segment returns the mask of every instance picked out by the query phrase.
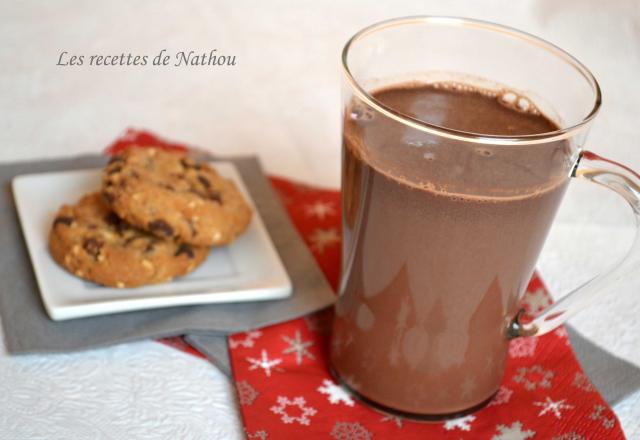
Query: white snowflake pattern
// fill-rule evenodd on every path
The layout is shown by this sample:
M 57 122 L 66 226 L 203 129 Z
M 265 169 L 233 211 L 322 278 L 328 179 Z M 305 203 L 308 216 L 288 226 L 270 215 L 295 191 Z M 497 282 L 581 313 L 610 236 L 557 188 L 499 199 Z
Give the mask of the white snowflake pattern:
M 543 416 L 544 414 L 551 413 L 558 419 L 561 419 L 562 415 L 561 410 L 568 410 L 573 408 L 573 406 L 565 403 L 566 399 L 563 399 L 558 401 L 554 401 L 547 396 L 544 402 L 534 402 L 533 405 L 542 407 L 542 409 L 537 416 Z
M 315 313 L 306 316 L 303 318 L 306 325 L 309 331 L 313 332 L 317 332 L 323 329 L 319 318 Z
M 602 421 L 602 425 L 607 429 L 612 429 L 615 425 L 615 418 L 611 417 L 606 417 L 604 414 L 606 407 L 602 405 L 598 404 L 594 406 L 594 409 L 590 417 L 593 420 L 598 420 Z
M 259 330 L 255 330 L 244 333 L 243 337 L 239 339 L 232 337 L 229 338 L 229 346 L 231 349 L 235 349 L 241 346 L 245 348 L 252 348 L 255 344 L 255 340 L 262 336 L 262 332 Z
M 281 352 L 284 354 L 295 354 L 296 360 L 296 365 L 301 365 L 302 361 L 305 356 L 311 360 L 315 360 L 315 356 L 307 350 L 315 343 L 312 341 L 303 341 L 299 330 L 296 330 L 295 335 L 293 338 L 286 336 L 282 336 L 282 339 L 290 345 Z
M 565 343 L 566 346 L 570 346 L 570 342 L 568 333 L 565 327 L 563 326 L 555 330 L 554 333 L 557 336 L 562 339 L 564 339 Z
M 330 380 L 324 379 L 321 386 L 316 389 L 321 393 L 328 396 L 328 399 L 331 404 L 336 405 L 342 402 L 346 405 L 352 407 L 354 406 L 354 402 L 352 398 L 345 389 L 344 389 Z
M 512 340 L 509 345 L 509 357 L 514 358 L 531 357 L 534 355 L 536 347 L 537 347 L 538 339 L 537 337 L 520 337 Z
M 269 437 L 267 432 L 263 430 L 259 430 L 253 433 L 248 432 L 245 428 L 245 433 L 247 434 L 247 438 L 250 439 L 254 439 L 265 440 Z
M 311 248 L 319 253 L 323 253 L 327 247 L 337 243 L 340 241 L 340 237 L 336 228 L 332 228 L 326 229 L 316 228 L 308 238 L 311 243 Z
M 339 440 L 371 440 L 374 436 L 358 422 L 349 423 L 351 422 L 336 422 L 330 434 L 334 439 Z
M 252 405 L 255 400 L 259 394 L 256 389 L 245 380 L 242 381 L 236 382 L 236 389 L 238 397 L 239 403 L 242 406 L 247 406 Z
M 324 334 L 329 332 L 332 322 L 332 313 L 329 309 L 303 317 L 309 331 Z
M 523 302 L 528 306 L 528 310 L 530 314 L 535 314 L 543 310 L 550 305 L 552 301 L 548 295 L 543 288 L 539 288 L 532 292 L 528 292 L 524 295 Z
M 556 374 L 551 370 L 547 370 L 537 364 L 530 367 L 520 367 L 517 374 L 513 378 L 514 382 L 523 384 L 525 389 L 532 391 L 538 388 L 550 389 L 552 385 L 552 380 Z
M 494 435 L 491 440 L 526 440 L 533 437 L 535 435 L 535 431 L 531 430 L 527 430 L 523 431 L 523 424 L 518 421 L 514 421 L 511 426 L 501 425 L 503 424 L 497 425 L 498 434 Z
M 587 440 L 586 437 L 577 433 L 572 431 L 572 432 L 567 433 L 557 436 L 553 437 L 552 440 Z
M 585 373 L 577 372 L 574 377 L 572 385 L 577 388 L 587 392 L 591 392 L 595 391 L 595 388 Z
M 254 370 L 259 368 L 263 370 L 268 378 L 271 376 L 272 369 L 276 371 L 276 366 L 282 362 L 282 359 L 278 358 L 273 359 L 269 359 L 267 351 L 263 349 L 261 352 L 261 358 L 259 359 L 248 357 L 246 359 L 251 365 L 248 370 Z
M 282 396 L 278 396 L 277 401 L 278 405 L 274 405 L 269 409 L 275 414 L 280 415 L 283 423 L 290 424 L 296 422 L 302 425 L 308 426 L 311 422 L 310 417 L 315 415 L 318 411 L 314 408 L 306 405 L 306 400 L 301 396 L 297 396 L 292 399 Z M 297 416 L 293 416 L 287 413 L 286 408 L 288 407 L 296 407 L 298 412 L 301 413 Z
M 402 429 L 403 427 L 403 419 L 397 416 L 391 415 L 386 415 L 379 420 L 382 422 L 386 422 L 390 421 L 394 423 L 398 428 Z
M 471 423 L 475 420 L 475 416 L 471 415 L 460 417 L 446 421 L 444 425 L 444 429 L 448 431 L 456 429 L 459 429 L 463 431 L 470 431 L 471 427 Z
M 504 386 L 501 386 L 496 394 L 493 399 L 489 402 L 488 406 L 500 405 L 503 404 L 508 403 L 514 391 Z
M 334 215 L 336 212 L 331 202 L 317 201 L 312 204 L 306 205 L 305 210 L 307 216 L 311 217 L 315 217 L 320 220 L 324 220 L 328 216 Z
M 555 335 L 561 338 L 566 338 L 568 337 L 568 333 L 565 327 L 563 326 L 558 328 L 554 331 L 554 333 Z

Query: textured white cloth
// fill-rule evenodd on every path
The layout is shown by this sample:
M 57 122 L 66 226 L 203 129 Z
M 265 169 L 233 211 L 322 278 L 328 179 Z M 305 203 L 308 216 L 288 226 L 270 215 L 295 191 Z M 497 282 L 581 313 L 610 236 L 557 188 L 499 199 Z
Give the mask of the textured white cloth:
M 340 96 L 339 53 L 345 40 L 362 26 L 394 16 L 433 14 L 469 16 L 503 23 L 537 34 L 568 50 L 593 70 L 603 89 L 605 104 L 587 144 L 598 152 L 640 170 L 637 117 L 640 100 L 637 74 L 640 70 L 640 4 L 634 0 L 602 2 L 596 0 L 450 1 L 277 1 L 264 2 L 243 0 L 212 2 L 204 0 L 165 2 L 139 1 L 67 2 L 0 2 L 0 162 L 99 151 L 129 124 L 224 154 L 258 153 L 269 172 L 337 188 L 339 172 L 339 114 Z M 145 438 L 240 438 L 242 434 L 230 389 L 224 378 L 206 362 L 150 342 L 63 356 L 0 357 L 0 438 L 132 438 L 144 428 Z M 627 206 L 615 196 L 584 182 L 574 182 L 566 198 L 540 262 L 541 271 L 552 291 L 561 293 L 585 280 L 623 253 L 633 232 Z M 573 325 L 596 344 L 639 366 L 640 303 L 630 287 L 571 320 Z M 235 68 L 188 67 L 56 67 L 60 52 L 80 55 L 128 53 L 154 55 L 162 49 L 208 51 L 237 56 Z M 640 395 L 634 394 L 615 408 L 630 439 L 640 436 Z
M 89 440 L 172 439 L 241 439 L 243 433 L 234 399 L 234 392 L 227 378 L 208 362 L 155 342 L 141 342 L 120 345 L 110 348 L 71 354 L 8 356 L 2 347 L 0 354 L 0 440 L 33 439 L 85 439 Z

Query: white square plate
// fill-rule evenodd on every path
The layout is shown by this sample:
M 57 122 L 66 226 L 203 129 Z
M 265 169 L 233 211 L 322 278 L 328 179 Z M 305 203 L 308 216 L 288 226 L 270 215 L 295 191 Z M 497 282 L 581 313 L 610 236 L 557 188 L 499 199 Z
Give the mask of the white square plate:
M 129 289 L 114 289 L 87 282 L 68 273 L 55 262 L 48 251 L 48 235 L 55 213 L 62 204 L 73 204 L 83 195 L 100 188 L 101 169 L 22 175 L 13 179 L 13 189 L 21 224 L 44 305 L 50 317 L 55 320 L 62 320 L 127 311 L 184 305 L 268 300 L 286 297 L 292 293 L 291 282 L 258 212 L 235 166 L 228 162 L 216 162 L 211 165 L 224 177 L 232 179 L 253 208 L 254 214 L 247 231 L 229 246 L 212 249 L 207 260 L 193 272 L 183 277 L 176 278 L 172 282 Z

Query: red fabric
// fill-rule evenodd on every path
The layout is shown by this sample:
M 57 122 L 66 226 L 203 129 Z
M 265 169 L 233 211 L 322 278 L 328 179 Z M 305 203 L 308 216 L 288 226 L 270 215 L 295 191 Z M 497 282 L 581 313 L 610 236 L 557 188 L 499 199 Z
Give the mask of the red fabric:
M 564 327 L 541 337 L 515 339 L 511 344 L 506 371 L 500 391 L 489 405 L 470 416 L 453 421 L 429 424 L 417 423 L 385 416 L 352 399 L 336 386 L 328 371 L 329 336 L 332 311 L 326 310 L 309 316 L 229 337 L 230 354 L 240 407 L 248 438 L 259 439 L 327 438 L 341 440 L 364 440 L 378 438 L 424 439 L 430 438 L 516 440 L 533 439 L 577 440 L 584 439 L 624 439 L 618 419 L 590 382 L 575 358 Z M 281 197 L 292 220 L 334 289 L 337 285 L 340 265 L 340 193 L 296 184 L 280 178 L 271 178 L 271 182 Z M 169 148 L 182 148 L 180 144 L 159 140 L 149 133 L 130 130 L 108 149 L 111 154 L 131 144 L 159 145 Z M 550 302 L 546 288 L 536 274 L 528 286 L 523 303 L 528 311 L 535 313 Z M 165 343 L 193 353 L 180 339 L 172 338 Z

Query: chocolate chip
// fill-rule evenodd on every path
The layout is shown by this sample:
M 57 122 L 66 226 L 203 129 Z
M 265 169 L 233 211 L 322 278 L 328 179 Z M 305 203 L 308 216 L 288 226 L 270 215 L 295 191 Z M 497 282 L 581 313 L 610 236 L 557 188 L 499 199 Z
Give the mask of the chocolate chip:
M 208 189 L 211 186 L 210 183 L 208 179 L 202 175 L 198 175 L 197 177 L 200 182 L 204 187 Z
M 120 172 L 122 169 L 122 167 L 118 165 L 118 166 L 108 168 L 107 170 L 107 174 L 110 175 Z
M 115 227 L 116 226 L 121 222 L 121 220 L 114 212 L 110 212 L 105 215 L 104 219 L 106 223 L 110 225 Z
M 54 219 L 53 225 L 54 227 L 58 225 L 59 224 L 63 224 L 68 226 L 72 224 L 74 220 L 74 218 L 69 216 L 59 216 Z
M 175 191 L 175 189 L 172 185 L 168 184 L 161 184 L 160 186 L 171 191 Z
M 198 196 L 202 198 L 206 198 L 207 196 L 207 195 L 195 189 L 189 189 L 189 192 Z
M 174 232 L 172 228 L 166 221 L 159 219 L 149 222 L 148 226 L 149 230 L 157 234 L 163 235 L 167 237 L 172 237 Z
M 83 243 L 83 249 L 96 260 L 97 260 L 100 253 L 101 249 L 104 244 L 103 242 L 95 238 L 86 238 Z
M 136 178 L 136 179 L 140 177 L 139 173 L 134 170 L 133 170 L 129 173 L 131 177 Z
M 102 195 L 103 199 L 109 204 L 114 203 L 112 202 L 116 199 L 115 198 L 110 192 L 104 191 L 103 190 Z M 111 184 L 111 182 L 106 183 L 110 186 Z
M 111 158 L 108 163 L 109 165 L 114 163 L 123 162 L 124 162 L 123 156 L 117 155 Z
M 157 241 L 154 239 L 149 239 L 149 242 L 145 249 L 145 253 L 150 253 L 154 251 L 155 249 L 155 245 Z
M 186 244 L 180 244 L 179 248 L 177 250 L 174 255 L 175 257 L 179 256 L 183 254 L 185 254 L 191 259 L 195 257 L 195 255 L 194 251 L 192 247 Z
M 209 191 L 208 198 L 221 204 L 222 204 L 222 200 L 221 193 L 217 191 Z
M 190 189 L 189 192 L 198 196 L 205 199 L 209 199 L 217 202 L 221 204 L 222 204 L 222 197 L 220 192 L 218 191 L 212 190 L 210 189 L 205 193 L 199 191 L 194 189 Z
M 120 218 L 113 212 L 109 212 L 104 219 L 106 223 L 115 228 L 118 233 L 121 233 L 131 228 L 128 224 Z
M 183 158 L 179 160 L 184 169 L 194 169 L 199 170 L 201 169 L 201 165 L 193 161 L 192 159 L 188 158 Z
M 198 232 L 194 225 L 193 221 L 189 220 L 188 223 L 189 228 L 191 233 L 191 236 L 194 237 L 198 235 Z

